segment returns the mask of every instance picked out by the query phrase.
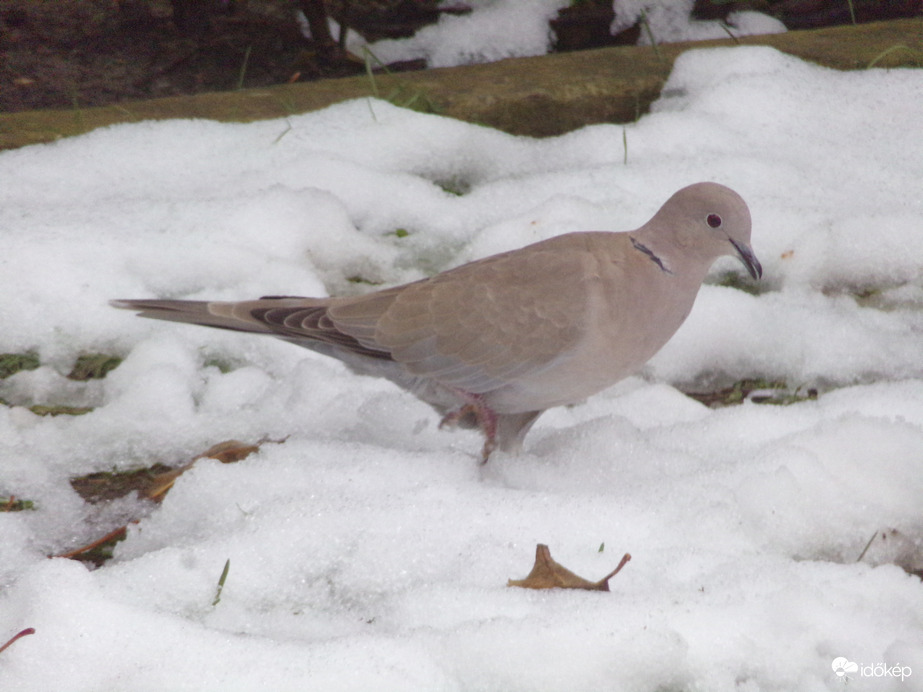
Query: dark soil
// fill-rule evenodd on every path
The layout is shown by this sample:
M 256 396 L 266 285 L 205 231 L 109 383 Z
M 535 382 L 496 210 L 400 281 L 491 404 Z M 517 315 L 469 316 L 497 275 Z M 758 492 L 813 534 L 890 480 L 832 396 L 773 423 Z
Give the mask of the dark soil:
M 301 35 L 289 2 L 250 1 L 245 8 L 234 13 L 210 12 L 208 26 L 199 31 L 180 31 L 174 23 L 170 0 L 0 0 L 0 111 L 9 112 L 35 109 L 97 106 L 121 101 L 277 84 L 305 78 L 352 75 L 365 67 L 355 63 L 319 64 L 310 41 Z

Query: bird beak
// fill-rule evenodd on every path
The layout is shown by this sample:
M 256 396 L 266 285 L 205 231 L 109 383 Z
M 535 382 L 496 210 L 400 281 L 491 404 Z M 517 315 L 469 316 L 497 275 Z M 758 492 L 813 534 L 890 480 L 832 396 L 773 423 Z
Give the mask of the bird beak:
M 739 258 L 745 266 L 753 279 L 759 279 L 762 275 L 762 268 L 760 263 L 757 259 L 749 245 L 731 239 L 730 242 L 735 248 Z

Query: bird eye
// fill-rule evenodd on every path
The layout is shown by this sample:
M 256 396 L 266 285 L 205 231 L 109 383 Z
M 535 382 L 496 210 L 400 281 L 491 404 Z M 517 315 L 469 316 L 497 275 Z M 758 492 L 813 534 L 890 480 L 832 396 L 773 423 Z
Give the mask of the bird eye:
M 722 218 L 717 214 L 712 213 L 707 216 L 706 219 L 707 224 L 712 228 L 719 228 L 722 224 Z

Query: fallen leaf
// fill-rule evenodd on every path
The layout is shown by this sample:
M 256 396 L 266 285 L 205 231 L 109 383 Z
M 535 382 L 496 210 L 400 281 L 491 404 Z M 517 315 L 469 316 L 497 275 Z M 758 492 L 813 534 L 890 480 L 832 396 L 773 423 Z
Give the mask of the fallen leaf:
M 271 440 L 263 439 L 255 444 L 248 444 L 235 440 L 229 440 L 215 445 L 181 466 L 171 468 L 159 463 L 152 467 L 129 472 L 109 473 L 96 473 L 70 480 L 71 485 L 84 500 L 93 504 L 121 497 L 131 492 L 137 492 L 139 498 L 160 502 L 172 487 L 178 477 L 188 470 L 201 458 L 213 458 L 224 463 L 236 463 L 259 449 L 262 444 Z M 92 562 L 99 566 L 111 557 L 111 549 L 127 535 L 127 529 L 125 525 L 88 544 L 52 557 L 62 557 Z M 285 440 L 272 440 L 280 444 Z M 139 522 L 135 519 L 130 524 Z
M 174 468 L 154 476 L 150 479 L 150 483 L 146 487 L 138 489 L 138 497 L 152 500 L 155 502 L 161 502 L 166 494 L 173 486 L 177 478 L 194 465 L 195 460 L 202 457 L 195 457 L 193 461 L 180 467 Z
M 95 503 L 120 497 L 136 491 L 139 497 L 160 501 L 165 493 L 170 489 L 177 478 L 194 465 L 197 460 L 204 458 L 213 458 L 225 463 L 233 463 L 243 459 L 259 449 L 261 445 L 269 440 L 264 439 L 252 445 L 235 440 L 230 440 L 216 444 L 203 453 L 196 456 L 181 466 L 171 467 L 159 463 L 147 468 L 121 472 L 99 472 L 71 479 L 71 485 L 87 502 Z
M 111 549 L 117 543 L 124 539 L 127 534 L 127 525 L 121 527 L 90 543 L 68 552 L 53 556 L 53 557 L 73 559 L 79 556 L 83 556 L 97 549 L 107 547 Z M 132 525 L 139 522 L 136 520 L 132 520 Z M 106 559 L 112 556 L 108 555 Z
M 31 635 L 35 633 L 35 628 L 30 627 L 21 631 L 15 635 L 5 643 L 2 645 L 0 645 L 0 654 L 5 650 L 11 645 L 19 639 L 25 636 Z
M 178 477 L 193 466 L 197 460 L 204 458 L 212 458 L 224 463 L 235 463 L 245 458 L 254 452 L 259 450 L 260 443 L 251 445 L 235 440 L 227 440 L 213 446 L 203 453 L 195 457 L 189 463 L 157 475 L 153 480 L 152 484 L 142 492 L 138 491 L 140 496 L 159 502 L 172 487 Z
M 137 492 L 140 497 L 147 497 L 150 488 L 159 483 L 163 475 L 171 473 L 174 469 L 162 463 L 158 463 L 150 467 L 128 471 L 98 472 L 70 479 L 70 483 L 74 490 L 88 503 L 96 504 L 128 495 L 133 492 Z
M 249 456 L 250 454 L 259 450 L 261 444 L 269 440 L 264 439 L 255 444 L 249 444 L 236 440 L 229 440 L 216 444 L 203 453 L 195 457 L 193 461 L 200 458 L 211 458 L 216 459 L 224 463 L 235 463 Z
M 531 572 L 524 580 L 508 580 L 508 586 L 537 589 L 560 588 L 605 591 L 609 591 L 608 581 L 619 572 L 631 558 L 630 554 L 626 553 L 616 568 L 609 574 L 598 582 L 591 582 L 575 574 L 552 559 L 548 546 L 543 544 L 537 544 L 535 562 Z
M 162 500 L 167 491 L 174 485 L 176 479 L 195 464 L 197 460 L 204 458 L 211 458 L 227 464 L 239 462 L 254 452 L 258 451 L 261 444 L 269 440 L 264 439 L 255 444 L 249 444 L 236 440 L 228 440 L 217 444 L 192 459 L 189 463 L 160 474 L 154 478 L 152 485 L 139 495 L 158 502 Z

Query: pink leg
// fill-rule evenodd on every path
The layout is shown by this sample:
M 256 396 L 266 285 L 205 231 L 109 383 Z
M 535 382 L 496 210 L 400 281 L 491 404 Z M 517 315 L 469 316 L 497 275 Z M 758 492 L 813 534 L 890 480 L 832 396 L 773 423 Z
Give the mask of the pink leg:
M 491 453 L 496 447 L 496 439 L 498 420 L 497 414 L 485 403 L 481 395 L 468 393 L 457 389 L 456 393 L 467 402 L 458 409 L 447 414 L 440 423 L 440 427 L 456 424 L 459 420 L 470 413 L 474 415 L 480 428 L 485 436 L 485 443 L 482 449 L 481 460 L 482 465 L 487 462 Z

